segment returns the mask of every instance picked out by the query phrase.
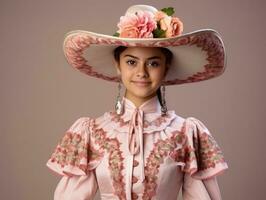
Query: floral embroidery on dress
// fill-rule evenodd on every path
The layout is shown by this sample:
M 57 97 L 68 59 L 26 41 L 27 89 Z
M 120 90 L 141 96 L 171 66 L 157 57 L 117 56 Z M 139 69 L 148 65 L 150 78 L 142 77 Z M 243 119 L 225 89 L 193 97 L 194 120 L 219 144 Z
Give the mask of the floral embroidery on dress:
M 216 142 L 213 137 L 208 134 L 204 132 L 205 133 L 200 134 L 198 139 L 196 138 L 192 138 L 194 139 L 195 149 L 197 149 L 196 154 L 197 159 L 198 157 L 199 170 L 204 170 L 210 168 L 214 168 L 216 164 L 225 162 L 224 157 L 220 148 Z
M 179 162 L 186 163 L 186 165 L 184 167 L 183 171 L 188 171 L 189 168 L 190 170 L 190 166 L 192 162 L 192 161 L 196 159 L 194 152 L 194 148 L 192 146 L 188 145 L 188 139 L 185 133 L 185 130 L 183 125 L 181 132 L 176 131 L 172 137 L 171 137 L 174 142 L 175 140 L 175 145 L 180 145 L 183 147 L 181 148 L 176 148 L 172 151 L 169 154 L 169 155 L 174 161 Z
M 125 188 L 125 184 L 123 180 L 122 170 L 124 169 L 123 161 L 124 159 L 122 156 L 122 152 L 120 149 L 120 145 L 121 143 L 117 140 L 119 139 L 110 138 L 106 137 L 106 132 L 101 128 L 97 129 L 97 125 L 93 119 L 92 132 L 92 136 L 95 140 L 95 143 L 99 145 L 101 149 L 105 150 L 109 155 L 109 168 L 113 182 L 113 186 L 115 190 L 115 194 L 119 197 L 120 200 L 126 200 L 126 196 L 124 186 Z
M 183 169 L 184 172 L 186 172 L 190 173 L 196 170 L 199 171 L 205 170 L 209 168 L 213 168 L 219 163 L 223 163 L 225 162 L 224 157 L 220 148 L 214 139 L 211 135 L 205 132 L 196 132 L 198 133 L 193 135 L 193 144 L 189 143 L 185 134 L 176 134 L 174 140 L 178 143 L 183 145 L 183 149 L 178 149 L 170 153 L 171 158 L 175 160 L 177 162 L 181 162 L 185 163 L 185 165 Z M 181 133 L 185 133 L 185 128 L 183 125 Z M 191 167 L 194 161 L 196 161 L 196 166 Z M 197 167 L 197 169 L 196 169 L 192 167 Z
M 88 151 L 88 157 L 90 162 L 92 161 L 96 161 L 100 160 L 104 155 L 104 152 L 102 152 L 96 149 L 91 145 L 90 146 L 90 147 Z
M 121 127 L 125 126 L 129 124 L 129 120 L 127 121 L 123 120 L 123 119 L 120 114 L 119 116 L 116 112 L 112 111 L 110 113 L 111 119 L 111 121 L 119 123 L 120 128 Z
M 152 121 L 151 122 L 145 119 L 144 120 L 143 124 L 143 128 L 147 128 L 151 126 L 155 126 L 157 127 L 162 126 L 160 125 L 167 122 L 170 117 L 171 119 L 171 115 L 167 114 L 168 115 L 162 116 L 160 115 L 159 117 Z M 111 121 L 114 122 L 115 122 L 119 124 L 119 127 L 121 127 L 129 125 L 129 121 L 131 120 L 124 120 L 122 116 L 123 115 L 118 115 L 117 113 L 112 111 L 111 113 L 110 111 Z
M 147 159 L 147 163 L 145 167 L 145 178 L 144 187 L 143 200 L 149 200 L 154 196 L 156 195 L 157 182 L 159 170 L 160 165 L 164 162 L 166 156 L 167 157 L 175 148 L 177 143 L 183 144 L 185 139 L 183 132 L 175 131 L 171 137 L 164 140 L 158 140 L 154 145 L 154 147 L 151 152 Z M 176 152 L 177 155 L 181 152 Z M 184 155 L 182 155 L 182 158 L 184 158 Z
M 88 153 L 87 151 L 89 146 L 86 142 L 84 137 L 83 137 L 79 134 L 74 133 L 70 132 L 66 132 L 66 133 L 57 146 L 54 153 L 52 154 L 51 158 L 51 162 L 55 162 L 59 164 L 60 164 L 61 167 L 68 165 L 74 166 L 79 168 L 83 171 L 86 172 L 87 163 L 82 162 L 82 160 L 87 161 L 87 157 Z
M 161 126 L 162 123 L 165 123 L 169 120 L 167 119 L 172 117 L 167 113 L 165 116 L 160 116 L 154 120 L 150 122 L 146 120 L 144 120 L 144 122 L 143 127 L 146 128 L 150 126 L 154 126 L 158 127 Z
M 154 145 L 154 147 L 151 152 L 147 159 L 147 163 L 145 167 L 145 176 L 146 176 L 144 192 L 143 197 L 144 200 L 149 200 L 156 195 L 157 183 L 158 176 L 159 170 L 160 165 L 164 163 L 165 158 L 168 156 L 176 162 L 180 162 L 186 164 L 181 167 L 182 171 L 190 173 L 196 170 L 199 171 L 207 169 L 216 166 L 214 165 L 221 162 L 225 162 L 221 150 L 218 146 L 216 142 L 211 135 L 203 132 L 198 135 L 198 139 L 195 137 L 193 137 L 193 144 L 189 144 L 188 138 L 185 132 L 185 128 L 184 125 L 180 131 L 173 131 L 171 138 L 163 140 L 158 140 Z M 195 169 L 192 165 L 196 161 L 199 168 Z

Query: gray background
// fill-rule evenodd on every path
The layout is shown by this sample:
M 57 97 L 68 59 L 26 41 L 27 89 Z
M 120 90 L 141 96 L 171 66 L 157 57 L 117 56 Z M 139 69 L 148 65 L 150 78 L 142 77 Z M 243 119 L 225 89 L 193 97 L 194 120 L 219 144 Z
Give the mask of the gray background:
M 167 105 L 183 117 L 193 116 L 200 119 L 206 124 L 221 147 L 228 162 L 230 169 L 219 177 L 219 183 L 224 199 L 232 200 L 245 199 L 264 199 L 265 189 L 265 167 L 266 161 L 264 152 L 265 136 L 265 76 L 266 72 L 265 63 L 266 42 L 265 37 L 265 0 L 227 0 L 175 1 L 171 0 L 157 1 L 105 1 L 101 0 L 93 1 L 78 0 L 72 1 L 60 0 L 54 1 L 50 0 L 42 1 L 30 0 L 18 1 L 0 1 L 0 50 L 1 70 L 0 75 L 1 109 L 0 180 L 1 184 L 0 189 L 1 199 L 18 200 L 52 199 L 53 192 L 59 179 L 44 165 L 65 131 L 78 117 L 85 116 L 96 117 L 113 108 L 118 85 L 86 76 L 70 67 L 63 56 L 62 43 L 65 33 L 71 30 L 78 29 L 88 30 L 112 35 L 116 30 L 116 25 L 120 17 L 131 4 L 149 4 L 159 8 L 170 6 L 175 7 L 176 11 L 175 15 L 180 17 L 184 23 L 184 33 L 203 28 L 214 28 L 222 34 L 227 50 L 227 68 L 224 74 L 218 78 L 203 82 L 167 87 Z

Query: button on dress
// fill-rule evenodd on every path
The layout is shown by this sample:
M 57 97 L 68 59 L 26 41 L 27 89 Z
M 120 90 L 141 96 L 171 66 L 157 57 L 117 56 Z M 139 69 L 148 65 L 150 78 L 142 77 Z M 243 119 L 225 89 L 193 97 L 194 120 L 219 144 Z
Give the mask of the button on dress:
M 220 148 L 207 128 L 199 119 L 192 117 L 183 118 L 170 109 L 165 116 L 161 116 L 161 107 L 157 95 L 145 102 L 138 108 L 127 98 L 123 96 L 124 112 L 120 116 L 114 111 L 108 111 L 98 118 L 82 117 L 76 120 L 64 134 L 48 161 L 47 166 L 52 170 L 62 176 L 55 190 L 54 195 L 54 200 L 92 200 L 99 188 L 101 200 L 135 200 L 139 199 L 148 200 L 176 200 L 182 187 L 183 200 L 208 199 L 201 180 L 216 176 L 228 167 Z

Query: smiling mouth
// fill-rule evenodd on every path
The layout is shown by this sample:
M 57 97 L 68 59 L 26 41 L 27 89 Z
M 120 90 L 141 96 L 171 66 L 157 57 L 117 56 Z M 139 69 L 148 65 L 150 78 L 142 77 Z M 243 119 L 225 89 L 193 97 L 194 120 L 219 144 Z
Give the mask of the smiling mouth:
M 132 81 L 135 85 L 140 86 L 146 86 L 150 84 L 151 84 L 151 82 L 137 81 Z

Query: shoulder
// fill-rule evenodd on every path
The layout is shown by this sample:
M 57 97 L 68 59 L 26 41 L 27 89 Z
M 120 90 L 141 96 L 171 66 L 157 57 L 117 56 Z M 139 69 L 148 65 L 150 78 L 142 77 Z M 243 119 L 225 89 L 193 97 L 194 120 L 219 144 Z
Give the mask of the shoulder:
M 210 131 L 209 130 L 203 121 L 195 117 L 187 117 L 184 122 L 184 127 L 182 128 L 184 128 L 186 132 L 190 132 L 194 134 L 197 133 L 202 133 L 210 135 Z
M 75 130 L 82 129 L 90 128 L 95 124 L 97 124 L 97 126 L 100 126 L 107 123 L 111 123 L 113 119 L 114 117 L 115 119 L 115 115 L 113 111 L 108 111 L 99 116 L 94 118 L 86 116 L 84 117 L 80 117 L 74 121 L 72 125 L 70 126 L 69 130 L 76 132 L 75 131 Z
M 52 170 L 56 172 L 61 175 L 86 175 L 88 172 L 88 170 L 91 170 L 97 167 L 101 160 L 103 156 L 102 152 L 96 144 L 91 139 L 91 124 L 94 119 L 90 117 L 80 117 L 75 120 L 69 128 L 65 131 L 63 136 L 58 143 L 55 149 L 50 158 L 47 162 L 47 166 Z
M 89 128 L 92 120 L 92 118 L 88 117 L 79 117 L 78 119 L 74 120 L 74 121 L 70 126 L 67 131 L 69 132 L 76 133 L 81 132 L 79 131 L 84 131 Z
M 169 113 L 171 117 L 171 122 L 167 125 L 166 129 L 174 133 L 178 132 L 183 133 L 188 136 L 191 136 L 196 134 L 203 133 L 209 135 L 210 135 L 210 131 L 209 130 L 203 121 L 198 118 L 190 116 L 187 117 L 176 114 L 175 111 L 170 111 Z
M 202 126 L 204 125 L 203 121 L 196 117 L 188 116 L 188 117 L 177 114 L 176 113 L 174 110 L 170 110 L 172 111 L 168 111 L 169 115 L 173 120 L 174 118 L 173 122 L 176 124 L 181 124 L 185 126 L 186 124 L 193 125 L 202 125 Z
M 119 126 L 119 120 L 115 117 L 116 115 L 111 111 L 106 111 L 108 112 L 104 112 L 102 115 L 95 117 L 87 117 L 89 116 L 84 117 L 80 117 L 74 121 L 72 125 L 70 127 L 67 132 L 71 133 L 72 134 L 77 134 L 86 136 L 92 139 L 93 136 L 95 136 L 94 132 L 98 130 L 110 130 L 113 128 L 117 128 L 114 126 Z
M 177 113 L 173 110 L 170 110 L 165 117 L 165 119 L 168 119 L 168 122 L 166 128 L 167 129 L 175 131 L 175 130 L 180 131 L 181 131 L 183 126 L 186 119 L 182 116 L 178 114 L 175 114 Z
M 87 124 L 89 124 L 92 119 L 91 117 L 80 117 L 76 119 L 76 121 L 75 119 L 73 124 L 72 127 L 77 126 L 83 126 Z
M 92 120 L 92 123 L 94 127 L 97 127 L 97 129 L 102 129 L 100 128 L 107 129 L 117 129 L 121 131 L 122 129 L 120 128 L 124 128 L 127 127 L 128 124 L 130 119 L 126 117 L 118 115 L 115 111 L 112 110 L 104 112 L 102 115 L 101 115 Z

